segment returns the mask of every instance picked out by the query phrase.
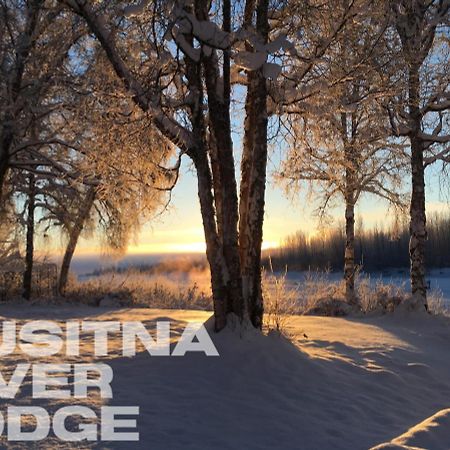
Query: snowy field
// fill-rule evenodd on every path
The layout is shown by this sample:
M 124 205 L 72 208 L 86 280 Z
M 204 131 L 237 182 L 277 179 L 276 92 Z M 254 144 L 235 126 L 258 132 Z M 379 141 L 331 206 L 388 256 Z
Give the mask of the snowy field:
M 450 442 L 450 394 L 450 319 L 422 314 L 403 316 L 397 315 L 362 319 L 350 319 L 294 316 L 287 323 L 288 339 L 275 334 L 264 336 L 250 329 L 242 333 L 229 329 L 212 336 L 220 357 L 210 357 L 192 353 L 182 357 L 152 357 L 143 351 L 132 359 L 121 356 L 119 336 L 112 335 L 109 355 L 101 359 L 114 369 L 112 405 L 140 405 L 141 413 L 138 423 L 140 443 L 105 443 L 100 445 L 62 444 L 52 437 L 36 446 L 24 443 L 0 447 L 17 449 L 40 448 L 50 449 L 73 448 L 182 450 L 239 449 L 253 450 L 276 449 L 290 450 L 367 449 L 386 443 L 383 448 L 421 448 L 435 450 L 449 449 Z M 188 321 L 207 321 L 211 313 L 199 311 L 137 309 L 115 310 L 84 307 L 39 307 L 23 308 L 3 304 L 0 308 L 0 320 L 99 320 L 142 321 L 151 330 L 158 319 L 172 321 L 175 341 Z M 3 374 L 11 372 L 16 364 L 27 360 L 22 353 L 2 358 L 1 366 Z M 29 379 L 14 404 L 31 404 Z M 82 355 L 92 346 L 91 336 L 83 335 Z M 67 401 L 59 400 L 57 404 L 46 400 L 45 408 L 58 408 Z M 93 408 L 101 407 L 101 399 L 94 397 L 88 403 Z M 53 362 L 63 362 L 60 356 L 47 359 Z M 90 361 L 88 357 L 69 362 Z

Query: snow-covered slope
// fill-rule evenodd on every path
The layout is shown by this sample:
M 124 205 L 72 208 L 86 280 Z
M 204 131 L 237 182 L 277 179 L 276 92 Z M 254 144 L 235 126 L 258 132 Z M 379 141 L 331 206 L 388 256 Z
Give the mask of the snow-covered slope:
M 413 429 L 415 425 L 438 412 L 450 407 L 450 325 L 447 319 L 419 316 L 389 316 L 367 319 L 351 319 L 308 317 L 293 317 L 287 325 L 291 340 L 275 335 L 263 336 L 251 330 L 243 333 L 228 329 L 212 337 L 221 357 L 206 357 L 200 354 L 189 354 L 184 357 L 151 357 L 143 351 L 133 358 L 123 358 L 119 352 L 120 339 L 114 340 L 106 362 L 114 368 L 113 399 L 109 403 L 117 405 L 140 405 L 141 413 L 138 423 L 141 440 L 139 444 L 108 443 L 95 447 L 102 448 L 173 450 L 180 449 L 244 449 L 248 450 L 279 449 L 287 450 L 366 449 L 394 439 L 390 445 L 410 445 L 437 450 L 450 448 L 450 431 L 448 411 Z M 201 311 L 141 310 L 136 309 L 116 311 L 88 308 L 14 308 L 0 307 L 0 316 L 22 320 L 41 318 L 142 321 L 151 329 L 157 320 L 172 320 L 176 336 L 187 321 L 206 321 L 210 314 Z M 16 355 L 2 360 L 2 372 L 11 369 L 23 356 Z M 75 448 L 50 438 L 40 448 Z M 29 404 L 29 389 L 25 387 L 16 403 Z M 18 444 L 13 448 L 31 448 L 26 444 Z M 91 404 L 98 406 L 101 400 L 93 398 Z M 92 345 L 85 335 L 85 347 Z
M 390 449 L 412 449 L 448 449 L 450 444 L 449 438 L 450 422 L 450 409 L 445 409 L 435 414 L 412 428 L 402 435 L 394 439 L 390 442 L 373 448 L 373 450 Z

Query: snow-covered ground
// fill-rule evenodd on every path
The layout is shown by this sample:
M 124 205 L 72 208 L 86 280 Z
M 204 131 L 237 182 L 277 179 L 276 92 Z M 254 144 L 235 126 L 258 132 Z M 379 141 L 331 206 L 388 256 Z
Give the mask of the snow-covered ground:
M 244 449 L 248 450 L 281 449 L 288 450 L 367 449 L 386 442 L 385 448 L 408 448 L 401 445 L 437 450 L 450 448 L 450 415 L 446 409 L 450 407 L 450 319 L 421 315 L 400 315 L 355 319 L 295 316 L 288 321 L 287 328 L 290 340 L 274 334 L 264 336 L 250 330 L 242 333 L 228 329 L 212 336 L 220 356 L 212 357 L 192 353 L 182 357 L 152 357 L 143 351 L 133 358 L 122 357 L 119 336 L 111 338 L 109 356 L 102 359 L 114 368 L 113 397 L 111 405 L 139 405 L 141 414 L 138 423 L 141 443 L 114 443 L 96 444 L 95 448 L 175 450 L 180 449 Z M 207 321 L 211 313 L 199 311 L 185 311 L 140 309 L 108 310 L 100 308 L 50 307 L 25 308 L 3 305 L 0 309 L 0 320 L 100 320 L 141 321 L 151 330 L 157 320 L 171 320 L 176 339 L 187 321 Z M 62 444 L 53 437 L 38 446 L 18 443 L 5 448 L 91 448 L 86 444 Z M 4 375 L 12 371 L 17 363 L 27 360 L 23 353 L 2 358 L 1 369 Z M 32 403 L 29 380 L 17 399 L 9 402 L 24 405 Z M 82 355 L 92 344 L 90 335 L 83 335 Z M 89 400 L 91 407 L 99 407 L 102 401 L 97 397 Z M 58 404 L 44 403 L 48 409 L 59 407 L 67 401 L 60 400 Z M 50 361 L 66 362 L 65 357 L 55 356 Z M 434 415 L 428 422 L 420 423 Z

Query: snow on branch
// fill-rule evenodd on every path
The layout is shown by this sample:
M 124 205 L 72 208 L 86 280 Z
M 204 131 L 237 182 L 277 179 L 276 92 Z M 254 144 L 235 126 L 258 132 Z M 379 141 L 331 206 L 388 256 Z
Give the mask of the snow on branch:
M 212 49 L 226 50 L 230 48 L 232 39 L 231 34 L 222 30 L 219 26 L 212 22 L 207 20 L 199 20 L 192 14 L 177 5 L 172 11 L 171 16 L 171 24 L 164 37 L 169 40 L 173 38 L 176 43 L 186 56 L 199 63 L 202 51 L 207 56 L 212 55 Z M 190 43 L 186 37 L 188 35 L 195 38 L 201 45 L 201 47 L 195 47 Z
M 393 108 L 387 107 L 388 114 L 391 127 L 393 134 L 398 137 L 404 136 L 408 136 L 411 132 L 411 128 L 408 126 L 398 118 L 392 109 Z
M 429 112 L 442 112 L 446 110 L 450 110 L 450 92 L 445 92 L 440 94 L 433 96 L 430 100 L 421 111 L 422 114 L 425 114 Z
M 241 51 L 234 56 L 234 61 L 236 65 L 242 69 L 250 71 L 256 71 L 264 65 L 267 58 L 267 54 L 262 52 L 254 52 L 254 53 L 246 51 Z
M 436 143 L 439 144 L 443 144 L 450 143 L 450 135 L 445 135 L 429 134 L 421 132 L 418 135 L 419 138 L 426 142 Z
M 253 51 L 243 50 L 238 50 L 233 56 L 234 62 L 238 68 L 248 71 L 254 71 L 262 69 L 264 77 L 274 80 L 282 73 L 282 65 L 272 62 L 270 63 L 266 62 L 269 55 L 274 54 L 281 50 L 287 51 L 291 54 L 294 54 L 295 50 L 294 44 L 290 42 L 285 34 L 281 34 L 271 41 L 266 44 L 261 44 L 259 37 L 253 33 L 242 29 L 235 33 L 235 39 L 238 41 L 246 41 L 253 49 Z
M 281 34 L 267 44 L 261 44 L 259 36 L 247 30 L 241 29 L 235 32 L 225 32 L 216 23 L 206 20 L 199 20 L 192 14 L 179 7 L 175 7 L 172 13 L 172 25 L 166 34 L 166 38 L 173 38 L 176 43 L 186 56 L 195 62 L 199 62 L 202 53 L 209 57 L 214 49 L 225 51 L 235 47 L 236 51 L 233 56 L 234 63 L 240 70 L 255 71 L 261 69 L 266 78 L 275 79 L 280 75 L 282 68 L 278 63 L 266 63 L 269 54 L 275 53 L 281 49 L 291 52 L 295 51 L 295 47 L 287 38 L 285 34 Z M 254 51 L 242 50 L 238 49 L 241 42 L 248 42 Z M 186 35 L 193 37 L 200 43 L 202 47 L 195 47 L 187 40 Z
M 124 8 L 124 15 L 127 17 L 133 17 L 141 15 L 145 10 L 148 4 L 149 4 L 149 0 L 142 0 L 139 4 L 129 5 Z
M 279 64 L 273 63 L 264 63 L 263 66 L 263 76 L 268 79 L 274 80 L 277 79 L 280 74 L 281 74 L 282 68 Z
M 231 44 L 231 37 L 230 33 L 225 32 L 219 28 L 216 24 L 210 21 L 201 21 L 196 19 L 194 15 L 185 13 L 185 17 L 190 23 L 192 27 L 192 34 L 202 43 L 214 48 L 225 50 L 229 48 Z
M 195 62 L 199 62 L 201 55 L 201 49 L 192 47 L 188 41 L 183 33 L 176 29 L 174 29 L 173 34 L 174 39 L 177 44 L 183 52 L 186 55 Z
M 427 157 L 424 158 L 424 166 L 426 167 L 436 162 L 437 161 L 441 161 L 446 163 L 450 163 L 450 146 L 448 146 L 438 153 L 434 155 Z

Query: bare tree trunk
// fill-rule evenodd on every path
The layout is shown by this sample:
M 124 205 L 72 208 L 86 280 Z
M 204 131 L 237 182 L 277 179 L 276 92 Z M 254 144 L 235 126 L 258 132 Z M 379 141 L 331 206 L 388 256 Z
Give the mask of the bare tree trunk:
M 0 142 L 0 200 L 2 200 L 4 195 L 5 189 L 5 185 L 10 164 L 10 151 L 11 145 L 13 141 L 13 135 L 10 123 L 14 120 L 10 113 L 5 115 L 4 122 L 1 127 Z
M 411 159 L 412 181 L 412 190 L 410 208 L 410 241 L 409 245 L 410 263 L 410 274 L 412 295 L 417 297 L 427 310 L 427 296 L 425 280 L 425 244 L 427 237 L 425 203 L 425 192 L 424 171 L 422 142 L 418 139 L 413 137 L 411 140 L 411 147 L 412 155 Z
M 344 258 L 344 269 L 345 291 L 346 300 L 350 305 L 355 305 L 357 301 L 355 294 L 355 250 L 354 246 L 355 232 L 355 215 L 354 210 L 356 201 L 355 194 L 355 181 L 357 165 L 355 150 L 353 146 L 353 142 L 355 131 L 355 125 L 353 115 L 349 116 L 346 112 L 341 114 L 342 133 L 343 137 L 346 166 L 345 173 L 345 203 L 346 207 L 345 214 L 345 224 L 346 240 Z
M 345 231 L 346 237 L 344 257 L 344 267 L 345 297 L 347 302 L 351 305 L 355 305 L 358 303 L 355 292 L 355 205 L 357 200 L 356 187 L 356 173 L 359 168 L 354 142 L 357 127 L 354 114 L 349 114 L 345 112 L 341 114 L 341 127 L 342 139 L 344 144 L 345 164 L 345 189 L 344 196 L 346 209 L 345 210 Z M 353 94 L 355 92 L 356 87 L 352 87 Z
M 27 212 L 26 248 L 25 265 L 25 270 L 23 276 L 23 296 L 26 300 L 30 300 L 31 296 L 32 286 L 33 264 L 34 256 L 34 229 L 35 197 L 35 182 L 34 175 L 30 174 L 29 179 L 29 190 Z
M 224 51 L 222 95 L 218 95 L 218 90 L 222 88 L 217 83 L 220 77 L 218 58 L 215 52 L 209 57 L 204 57 L 203 63 L 206 88 L 208 97 L 209 119 L 214 147 L 210 149 L 214 194 L 216 206 L 218 232 L 228 272 L 228 301 L 232 303 L 228 307 L 229 312 L 234 312 L 239 318 L 243 318 L 245 308 L 242 290 L 242 280 L 238 238 L 238 223 L 239 217 L 237 187 L 231 131 L 230 104 L 230 58 L 229 51 Z M 200 20 L 208 20 L 208 2 L 200 0 L 196 2 L 196 12 Z M 223 5 L 224 23 L 224 31 L 230 31 L 230 15 L 231 3 L 226 0 Z
M 242 282 L 238 243 L 238 202 L 231 134 L 231 127 L 229 118 L 221 106 L 210 99 L 210 118 L 213 125 L 214 138 L 217 154 L 217 161 L 211 160 L 214 172 L 216 176 L 214 180 L 214 196 L 221 207 L 218 226 L 220 232 L 219 237 L 222 245 L 222 249 L 228 271 L 228 287 L 230 304 L 228 308 L 242 319 L 244 310 L 242 292 Z
M 221 180 L 219 167 L 220 165 L 214 133 L 210 133 L 208 146 L 209 150 L 209 155 L 211 163 L 212 178 L 213 188 L 213 192 L 220 192 Z M 217 232 L 220 240 L 223 233 L 223 222 L 224 224 L 223 214 L 222 199 L 220 195 L 214 195 L 214 203 L 216 215 L 217 228 Z
M 210 110 L 209 118 L 212 135 L 208 141 L 206 129 L 206 122 L 203 109 L 197 106 L 192 109 L 192 131 L 196 138 L 197 146 L 188 152 L 196 168 L 198 183 L 198 192 L 206 244 L 206 252 L 211 274 L 211 282 L 213 297 L 216 331 L 223 329 L 226 325 L 228 313 L 233 312 L 241 316 L 242 305 L 236 299 L 243 298 L 239 283 L 240 277 L 240 267 L 233 264 L 233 220 L 235 220 L 235 238 L 237 255 L 237 219 L 233 211 L 233 179 L 235 181 L 234 166 L 231 142 L 231 130 L 228 139 L 226 132 L 229 127 L 223 118 L 227 113 L 216 97 L 216 92 L 214 67 L 206 61 L 205 66 L 205 75 L 209 98 L 212 103 Z M 199 93 L 199 105 L 203 104 L 203 87 L 201 64 L 187 59 L 187 76 L 190 89 Z M 196 4 L 197 9 L 204 14 L 205 4 Z M 209 140 L 212 148 L 207 147 Z M 237 198 L 235 207 L 237 211 Z
M 240 238 L 240 255 L 241 259 L 244 297 L 246 301 L 250 320 L 255 327 L 261 328 L 264 310 L 261 281 L 261 253 L 263 234 L 267 157 L 267 126 L 268 122 L 267 109 L 267 91 L 266 80 L 261 70 L 254 72 L 248 73 L 248 88 L 246 100 L 246 113 L 243 158 L 241 165 L 240 220 L 239 224 Z M 265 43 L 268 39 L 268 0 L 259 0 L 257 8 L 257 18 L 256 28 Z
M 251 264 L 252 246 L 252 232 L 249 225 L 250 204 L 249 206 L 251 180 L 253 169 L 253 163 L 255 143 L 256 117 L 255 110 L 254 96 L 255 73 L 249 72 L 247 75 L 248 82 L 245 109 L 246 113 L 244 129 L 243 152 L 241 162 L 241 175 L 240 192 L 239 215 L 239 241 L 243 287 L 243 294 L 249 305 L 254 294 L 254 280 L 252 276 L 253 268 Z
M 243 280 L 244 296 L 247 300 L 249 316 L 254 326 L 258 328 L 262 326 L 263 304 L 261 281 L 261 251 L 263 236 L 263 228 L 265 197 L 266 169 L 267 161 L 267 118 L 265 90 L 265 79 L 259 74 L 249 74 L 250 82 L 248 89 L 247 100 L 248 110 L 253 117 L 246 121 L 244 151 L 241 168 L 240 228 L 240 250 Z
M 206 253 L 211 273 L 211 283 L 212 289 L 216 331 L 219 331 L 225 327 L 229 310 L 229 304 L 227 286 L 229 277 L 218 234 L 215 219 L 214 200 L 212 192 L 212 178 L 207 156 L 204 150 L 201 155 L 198 151 L 194 161 L 196 167 L 198 182 L 198 192 L 206 244 Z
M 3 151 L 0 157 L 0 202 L 3 202 L 4 193 L 5 189 L 4 190 L 6 180 L 8 173 L 9 166 L 8 162 L 8 158 L 4 156 Z
M 354 206 L 353 195 L 346 196 L 346 209 L 345 213 L 346 225 L 345 229 L 346 231 L 346 239 L 344 261 L 344 268 L 345 290 L 346 299 L 348 303 L 353 305 L 357 303 L 355 292 L 355 249 L 354 245 L 355 235 L 355 225 Z
M 96 188 L 92 186 L 89 188 L 77 217 L 75 222 L 72 227 L 69 234 L 69 240 L 63 257 L 58 282 L 58 293 L 64 296 L 67 285 L 69 271 L 72 258 L 82 231 L 87 220 L 89 218 L 90 212 L 94 203 L 96 195 Z
M 420 109 L 420 87 L 419 70 L 418 66 L 414 65 L 409 69 L 409 101 L 410 115 L 412 119 L 413 132 L 410 134 L 411 150 L 411 158 L 412 188 L 410 208 L 410 242 L 409 246 L 410 262 L 410 271 L 411 291 L 413 296 L 417 299 L 418 303 L 423 305 L 426 310 L 428 309 L 425 279 L 425 243 L 427 238 L 426 221 L 425 196 L 424 165 L 423 156 L 424 144 L 420 136 L 422 119 Z

